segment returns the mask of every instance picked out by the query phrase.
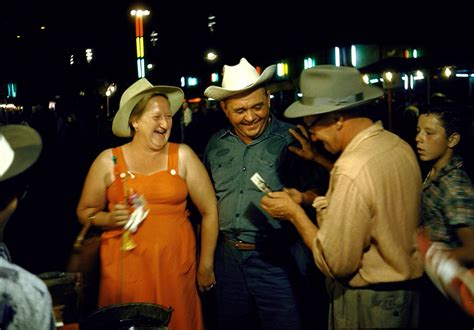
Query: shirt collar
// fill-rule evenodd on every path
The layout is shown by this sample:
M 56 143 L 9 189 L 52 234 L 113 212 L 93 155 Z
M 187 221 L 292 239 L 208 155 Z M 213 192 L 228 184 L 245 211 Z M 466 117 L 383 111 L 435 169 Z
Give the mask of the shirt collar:
M 349 143 L 343 152 L 348 152 L 354 149 L 363 141 L 368 138 L 372 137 L 372 136 L 380 134 L 384 129 L 381 120 L 377 121 L 367 128 L 358 133 Z
M 448 162 L 444 167 L 440 169 L 439 173 L 435 179 L 434 177 L 434 180 L 445 175 L 449 172 L 455 169 L 462 168 L 463 164 L 463 162 L 462 158 L 458 155 L 454 154 Z
M 262 140 L 265 139 L 271 135 L 282 135 L 281 122 L 278 120 L 276 118 L 271 112 L 270 114 L 270 121 L 268 125 L 265 129 L 264 131 L 259 137 L 252 141 L 252 144 Z M 218 140 L 219 139 L 223 138 L 228 135 L 232 135 L 238 137 L 234 132 L 234 130 L 233 126 L 229 124 L 227 128 L 222 130 L 221 134 L 218 136 Z M 285 132 L 289 134 L 287 131 Z

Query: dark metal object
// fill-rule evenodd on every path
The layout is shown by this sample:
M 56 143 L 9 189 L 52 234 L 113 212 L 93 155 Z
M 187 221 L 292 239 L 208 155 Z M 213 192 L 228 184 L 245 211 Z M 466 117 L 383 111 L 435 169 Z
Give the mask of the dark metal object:
M 115 329 L 119 330 L 132 329 L 166 329 L 171 319 L 173 309 L 170 307 L 168 308 L 161 305 L 149 303 L 127 303 L 125 304 L 118 304 L 100 308 L 87 317 L 80 327 L 81 330 L 98 330 Z

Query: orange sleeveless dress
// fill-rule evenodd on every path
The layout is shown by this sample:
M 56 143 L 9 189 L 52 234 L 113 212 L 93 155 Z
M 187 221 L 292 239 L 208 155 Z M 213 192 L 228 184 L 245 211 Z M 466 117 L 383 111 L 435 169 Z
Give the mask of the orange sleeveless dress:
M 149 211 L 147 218 L 140 224 L 137 231 L 129 236 L 137 245 L 133 250 L 121 251 L 123 230 L 111 230 L 103 233 L 101 243 L 101 275 L 99 297 L 99 307 L 120 303 L 141 302 L 153 303 L 174 308 L 169 328 L 174 330 L 203 329 L 201 306 L 196 285 L 196 243 L 194 231 L 188 217 L 188 212 L 186 208 L 187 188 L 185 181 L 178 175 L 178 144 L 169 143 L 168 154 L 168 167 L 166 171 L 160 171 L 150 175 L 134 174 L 130 175 L 125 163 L 121 147 L 113 149 L 115 160 L 115 181 L 108 189 L 109 211 L 117 203 L 124 200 L 124 180 L 127 187 L 145 197 Z M 122 180 L 119 175 L 124 172 L 127 176 Z

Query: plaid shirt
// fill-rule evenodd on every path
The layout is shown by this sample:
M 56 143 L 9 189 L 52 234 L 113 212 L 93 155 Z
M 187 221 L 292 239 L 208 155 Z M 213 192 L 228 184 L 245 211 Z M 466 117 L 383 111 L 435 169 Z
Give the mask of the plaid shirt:
M 453 248 L 460 247 L 461 243 L 455 231 L 461 227 L 467 227 L 474 228 L 474 198 L 472 182 L 463 168 L 463 163 L 461 157 L 455 155 L 444 168 L 442 168 L 437 176 L 433 178 L 426 178 L 423 187 L 422 210 L 422 217 L 423 223 L 429 234 L 432 241 L 438 241 L 443 242 Z

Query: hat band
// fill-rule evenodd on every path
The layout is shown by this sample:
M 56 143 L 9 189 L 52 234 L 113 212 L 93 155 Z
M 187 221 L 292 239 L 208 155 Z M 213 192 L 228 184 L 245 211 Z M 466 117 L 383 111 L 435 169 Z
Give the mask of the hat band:
M 305 105 L 311 106 L 332 105 L 336 106 L 338 105 L 352 103 L 360 101 L 364 100 L 363 99 L 363 92 L 362 92 L 355 94 L 351 95 L 341 98 L 317 97 L 307 97 L 303 96 L 300 101 Z
M 2 160 L 0 163 L 0 178 L 6 173 L 13 161 L 14 157 L 14 152 L 10 145 L 6 139 L 3 135 L 0 135 L 0 155 L 2 155 Z

